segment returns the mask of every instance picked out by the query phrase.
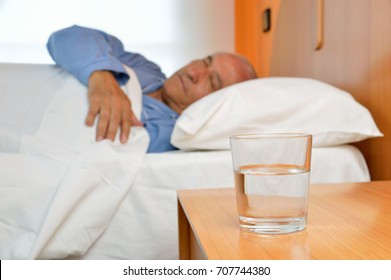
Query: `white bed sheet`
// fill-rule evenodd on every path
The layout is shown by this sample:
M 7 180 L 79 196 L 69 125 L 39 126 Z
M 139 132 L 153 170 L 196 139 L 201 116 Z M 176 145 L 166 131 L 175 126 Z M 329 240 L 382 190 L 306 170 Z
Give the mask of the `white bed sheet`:
M 180 189 L 223 188 L 234 186 L 230 151 L 188 152 L 176 151 L 162 154 L 148 154 L 139 174 L 133 187 L 122 204 L 108 228 L 87 253 L 83 258 L 88 259 L 177 259 L 179 255 L 178 250 L 177 215 L 177 202 L 176 191 Z M 349 145 L 332 147 L 318 148 L 313 149 L 312 160 L 311 183 L 361 182 L 370 180 L 368 169 L 365 161 L 361 153 L 356 147 Z

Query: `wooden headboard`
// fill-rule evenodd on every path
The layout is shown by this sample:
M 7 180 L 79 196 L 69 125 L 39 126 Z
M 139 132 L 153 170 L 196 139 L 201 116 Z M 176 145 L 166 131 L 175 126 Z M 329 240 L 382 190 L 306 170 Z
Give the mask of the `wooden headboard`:
M 253 63 L 261 77 L 268 76 L 289 76 L 310 77 L 326 82 L 351 93 L 357 101 L 369 109 L 384 137 L 362 141 L 356 145 L 363 153 L 367 161 L 370 171 L 372 180 L 391 180 L 391 0 L 252 0 L 246 1 L 236 0 L 236 50 L 249 58 Z

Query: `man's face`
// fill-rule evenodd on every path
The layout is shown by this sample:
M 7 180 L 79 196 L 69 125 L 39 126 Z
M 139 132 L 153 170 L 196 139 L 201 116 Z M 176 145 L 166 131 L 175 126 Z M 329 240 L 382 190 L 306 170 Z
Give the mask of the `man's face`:
M 173 74 L 170 78 L 166 80 L 163 86 L 163 91 L 162 95 L 163 101 L 175 111 L 180 113 L 190 105 L 196 101 L 210 93 L 225 87 L 248 79 L 248 75 L 245 69 L 244 63 L 237 57 L 235 55 L 227 53 L 218 53 L 203 59 L 194 60 Z

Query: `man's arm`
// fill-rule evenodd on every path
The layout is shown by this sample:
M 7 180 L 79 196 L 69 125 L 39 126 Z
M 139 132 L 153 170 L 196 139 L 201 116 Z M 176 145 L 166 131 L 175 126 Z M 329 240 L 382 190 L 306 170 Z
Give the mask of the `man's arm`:
M 60 66 L 65 69 L 86 85 L 88 85 L 88 78 L 94 71 L 101 70 L 107 70 L 112 72 L 120 84 L 125 84 L 129 77 L 122 64 L 119 57 L 125 53 L 122 43 L 115 37 L 98 30 L 82 27 L 74 25 L 68 28 L 63 29 L 53 33 L 49 38 L 47 45 L 48 51 L 55 62 Z
M 119 57 L 125 54 L 122 44 L 118 39 L 103 32 L 77 26 L 73 26 L 53 33 L 50 37 L 47 46 L 50 54 L 57 64 L 68 71 L 83 83 L 88 86 L 88 94 L 90 107 L 86 120 L 87 125 L 92 126 L 98 114 L 99 114 L 96 137 L 97 141 L 107 138 L 113 140 L 119 127 L 121 131 L 120 140 L 123 144 L 127 141 L 130 131 L 130 125 L 141 125 L 134 115 L 131 109 L 131 103 L 127 96 L 120 88 L 119 84 L 125 84 L 129 78 L 128 74 L 123 67 Z

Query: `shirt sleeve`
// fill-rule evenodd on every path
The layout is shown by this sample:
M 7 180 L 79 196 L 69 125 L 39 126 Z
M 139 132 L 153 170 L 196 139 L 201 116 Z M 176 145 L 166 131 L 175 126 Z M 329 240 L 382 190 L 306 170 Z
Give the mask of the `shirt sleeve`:
M 60 66 L 68 71 L 84 84 L 88 85 L 88 79 L 92 72 L 99 70 L 108 70 L 113 72 L 118 82 L 122 85 L 128 81 L 129 77 L 119 58 L 125 54 L 122 42 L 115 37 L 101 31 L 75 25 L 55 32 L 49 38 L 47 45 L 48 50 L 53 60 Z M 130 52 L 127 56 L 132 58 Z
M 158 65 L 139 54 L 125 51 L 122 43 L 118 38 L 99 30 L 73 25 L 73 26 L 54 32 L 49 38 L 47 45 L 49 53 L 54 61 L 61 67 L 69 72 L 85 85 L 87 85 L 89 76 L 95 71 L 100 70 L 107 70 L 112 72 L 115 76 L 120 85 L 124 85 L 129 80 L 129 76 L 123 66 L 124 64 L 134 69 L 141 83 L 144 93 L 148 93 L 155 90 L 161 86 L 166 77 Z

